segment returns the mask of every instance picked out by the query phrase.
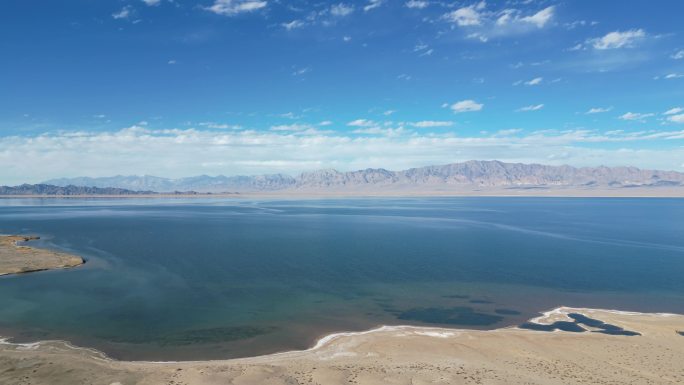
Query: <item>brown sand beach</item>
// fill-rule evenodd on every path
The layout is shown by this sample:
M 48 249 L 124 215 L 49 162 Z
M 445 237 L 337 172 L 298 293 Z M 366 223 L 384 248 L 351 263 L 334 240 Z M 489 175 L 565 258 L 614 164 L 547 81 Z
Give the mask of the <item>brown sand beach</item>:
M 0 236 L 0 275 L 14 274 L 31 272 L 54 269 L 68 268 L 78 266 L 83 264 L 84 260 L 80 257 L 72 255 L 23 245 L 23 243 L 39 239 L 39 237 L 33 236 L 11 235 Z
M 577 309 L 561 307 L 531 321 L 541 325 L 571 320 L 568 315 L 579 314 L 640 334 L 634 336 L 610 335 L 597 332 L 600 328 L 583 325 L 584 332 L 538 331 L 510 328 L 486 331 L 412 327 L 405 326 L 383 327 L 366 332 L 334 334 L 323 338 L 312 349 L 251 358 L 200 362 L 127 362 L 112 360 L 93 350 L 77 348 L 63 342 L 45 342 L 30 344 L 14 344 L 7 342 L 0 343 L 0 384 L 60 385 L 91 384 L 119 385 L 140 384 L 206 385 L 231 384 L 514 384 L 684 384 L 684 335 L 680 334 L 684 326 L 684 315 L 631 313 L 605 310 Z

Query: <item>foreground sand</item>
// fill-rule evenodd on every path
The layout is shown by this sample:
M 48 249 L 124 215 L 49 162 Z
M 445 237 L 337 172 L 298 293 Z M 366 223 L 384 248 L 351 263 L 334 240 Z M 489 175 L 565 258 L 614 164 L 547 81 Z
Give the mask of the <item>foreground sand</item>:
M 538 324 L 567 319 L 566 314 L 575 312 L 640 333 L 638 337 L 616 336 L 596 333 L 542 332 L 511 328 L 483 331 L 407 327 L 386 327 L 363 333 L 342 333 L 324 338 L 313 349 L 245 359 L 202 362 L 163 363 L 127 362 L 111 360 L 96 352 L 72 347 L 62 342 L 47 342 L 21 345 L 6 343 L 0 344 L 0 384 L 43 384 L 60 385 L 91 384 L 119 385 L 140 384 L 264 384 L 586 384 L 684 384 L 684 337 L 677 332 L 684 329 L 684 315 L 624 313 L 601 310 L 558 308 L 535 320 Z
M 38 237 L 12 235 L 14 236 L 0 236 L 0 275 L 14 274 L 53 269 L 66 268 L 78 266 L 84 263 L 84 260 L 80 257 L 62 253 L 20 245 L 20 243 L 38 239 Z

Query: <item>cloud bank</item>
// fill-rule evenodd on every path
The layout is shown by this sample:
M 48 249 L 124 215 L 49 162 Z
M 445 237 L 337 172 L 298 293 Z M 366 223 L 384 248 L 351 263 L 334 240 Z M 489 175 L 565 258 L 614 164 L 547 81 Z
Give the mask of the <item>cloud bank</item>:
M 368 133 L 361 135 L 350 132 L 320 131 L 311 126 L 278 127 L 272 131 L 183 129 L 152 129 L 141 125 L 110 132 L 59 132 L 30 136 L 0 136 L 0 180 L 5 184 L 35 183 L 55 177 L 104 176 L 119 174 L 145 174 L 172 177 L 206 174 L 243 175 L 281 172 L 293 175 L 303 171 L 324 168 L 351 170 L 372 167 L 382 167 L 395 170 L 434 164 L 442 164 L 473 159 L 496 159 L 512 162 L 583 165 L 635 165 L 640 167 L 664 169 L 680 169 L 684 163 L 683 130 L 626 132 L 620 130 L 604 132 L 588 130 L 547 130 L 524 133 L 517 130 L 475 136 L 424 131 L 432 126 L 440 126 L 445 123 L 417 123 L 391 127 L 378 127 L 366 122 L 356 122 L 355 127 Z M 643 144 L 651 141 L 670 144 L 651 149 Z M 615 144 L 599 148 L 590 144 L 609 142 Z

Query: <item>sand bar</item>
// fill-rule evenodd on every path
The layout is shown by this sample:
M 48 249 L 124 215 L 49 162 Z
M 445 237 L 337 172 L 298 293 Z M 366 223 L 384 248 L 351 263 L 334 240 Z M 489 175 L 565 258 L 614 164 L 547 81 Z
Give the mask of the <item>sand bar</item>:
M 82 265 L 85 261 L 80 257 L 76 256 L 44 249 L 35 248 L 23 244 L 40 238 L 35 236 L 11 235 L 0 235 L 0 275 L 14 274 L 31 272 L 54 269 L 68 268 Z
M 677 332 L 684 329 L 684 315 L 632 313 L 602 310 L 562 308 L 549 312 L 533 321 L 546 324 L 569 319 L 568 314 L 576 312 L 641 334 L 637 336 L 610 335 L 589 331 L 577 333 L 560 331 L 546 332 L 508 328 L 486 331 L 396 326 L 384 327 L 362 333 L 340 333 L 325 337 L 309 350 L 232 360 L 196 362 L 128 362 L 112 360 L 93 350 L 78 348 L 59 341 L 28 344 L 14 344 L 6 342 L 0 344 L 0 384 L 81 384 L 130 385 L 182 384 L 203 385 L 230 384 L 515 384 L 684 384 L 684 337 Z

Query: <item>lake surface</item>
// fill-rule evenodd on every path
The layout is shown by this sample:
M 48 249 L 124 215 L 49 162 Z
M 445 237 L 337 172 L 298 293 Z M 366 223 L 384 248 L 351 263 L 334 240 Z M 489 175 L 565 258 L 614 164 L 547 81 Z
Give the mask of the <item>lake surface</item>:
M 320 337 L 334 331 L 363 330 L 388 323 L 488 329 L 519 324 L 543 311 L 560 305 L 684 313 L 684 199 L 512 198 L 416 198 L 406 199 L 289 200 L 197 199 L 0 199 L 0 233 L 38 234 L 44 237 L 36 246 L 69 251 L 87 258 L 87 265 L 71 270 L 42 272 L 0 278 L 0 334 L 21 341 L 63 339 L 102 350 L 116 358 L 155 360 L 199 359 L 241 357 L 309 347 Z

